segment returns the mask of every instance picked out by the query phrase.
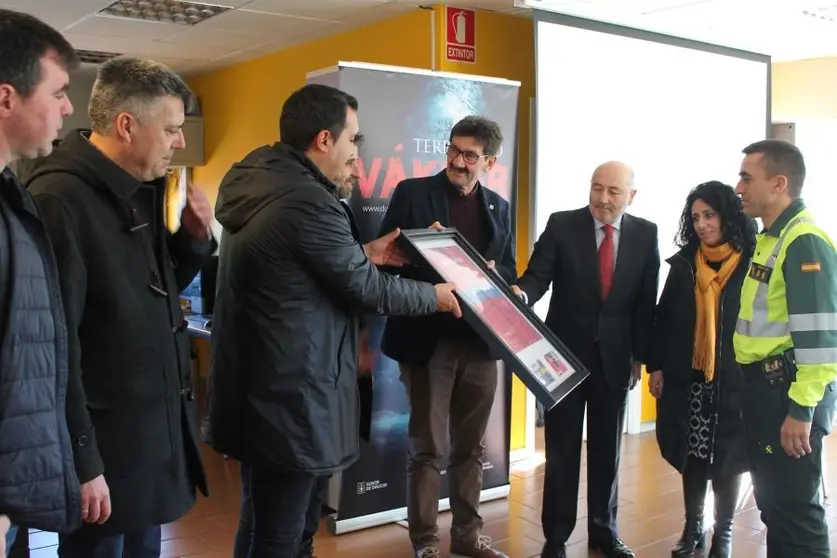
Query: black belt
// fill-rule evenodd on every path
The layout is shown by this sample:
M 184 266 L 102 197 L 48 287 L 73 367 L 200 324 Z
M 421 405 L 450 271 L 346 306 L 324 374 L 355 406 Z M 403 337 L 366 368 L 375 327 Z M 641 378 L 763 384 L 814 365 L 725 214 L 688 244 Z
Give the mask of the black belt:
M 790 382 L 795 379 L 797 369 L 793 350 L 789 350 L 781 354 L 771 356 L 756 362 L 741 365 L 742 371 L 746 382 L 763 381 L 773 386 L 779 380 L 787 378 Z

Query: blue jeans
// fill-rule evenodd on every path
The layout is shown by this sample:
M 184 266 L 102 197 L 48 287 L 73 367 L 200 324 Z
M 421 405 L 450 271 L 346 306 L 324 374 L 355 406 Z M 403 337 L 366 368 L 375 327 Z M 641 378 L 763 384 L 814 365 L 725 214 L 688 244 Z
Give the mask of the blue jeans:
M 105 535 L 94 528 L 86 525 L 67 536 L 59 536 L 59 542 L 58 557 L 63 558 L 159 558 L 161 554 L 161 543 L 162 537 L 161 526 L 155 526 L 139 531 L 125 534 Z
M 6 551 L 6 558 L 10 555 L 13 544 L 14 545 L 19 529 L 17 525 L 12 524 L 7 532 L 5 545 Z

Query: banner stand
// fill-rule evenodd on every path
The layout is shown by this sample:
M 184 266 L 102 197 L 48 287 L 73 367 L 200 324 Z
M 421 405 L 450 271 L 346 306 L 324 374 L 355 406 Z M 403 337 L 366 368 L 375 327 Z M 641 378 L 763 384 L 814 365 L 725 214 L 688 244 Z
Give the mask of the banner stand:
M 394 523 L 404 528 L 408 528 L 407 517 L 407 510 L 406 506 L 398 509 L 388 510 L 363 516 L 340 520 L 337 513 L 327 515 L 327 529 L 333 535 L 340 535 L 352 532 Z M 500 487 L 482 490 L 479 502 L 484 503 L 507 498 L 510 492 L 510 485 L 498 486 Z M 439 500 L 439 513 L 448 512 L 450 508 L 449 498 Z
M 308 73 L 306 82 L 334 86 L 358 98 L 360 129 L 365 138 L 359 149 L 359 178 L 347 203 L 352 211 L 362 243 L 376 238 L 393 192 L 402 180 L 434 175 L 447 169 L 446 151 L 450 132 L 454 124 L 467 115 L 482 115 L 498 123 L 505 137 L 495 164 L 487 175 L 480 178 L 482 185 L 496 192 L 509 202 L 513 231 L 516 222 L 518 104 L 520 83 L 503 79 L 356 62 L 338 62 L 336 66 Z M 332 480 L 328 486 L 327 506 L 336 511 L 327 518 L 329 532 L 336 535 L 391 523 L 403 522 L 406 518 L 409 403 L 397 364 L 379 351 L 386 319 L 379 316 L 367 316 L 368 348 L 374 354 L 371 440 L 361 443 L 359 460 Z M 484 441 L 482 502 L 505 498 L 509 494 L 512 374 L 499 362 L 497 389 Z M 446 454 L 439 465 L 442 476 L 439 511 L 449 511 Z

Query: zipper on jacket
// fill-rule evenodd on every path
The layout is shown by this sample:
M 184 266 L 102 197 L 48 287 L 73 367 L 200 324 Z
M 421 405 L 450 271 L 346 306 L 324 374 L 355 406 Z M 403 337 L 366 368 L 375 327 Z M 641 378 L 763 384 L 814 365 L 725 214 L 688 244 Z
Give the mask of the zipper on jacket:
M 710 439 L 710 465 L 714 464 L 715 454 L 715 445 L 716 433 L 719 422 L 720 392 L 720 383 L 721 374 L 715 373 L 713 390 L 714 392 L 713 405 L 714 420 Z M 721 291 L 718 321 L 718 337 L 717 335 L 718 344 L 715 370 L 719 373 L 723 355 L 723 319 L 725 292 Z
M 334 386 L 337 387 L 340 381 L 343 372 L 342 368 L 341 354 L 342 356 L 342 350 L 346 340 L 347 333 L 350 325 L 346 324 L 342 333 L 339 345 L 338 344 L 336 363 L 337 361 L 337 371 L 334 380 Z
M 715 454 L 715 440 L 718 421 L 718 415 L 717 408 L 719 396 L 718 386 L 720 385 L 720 375 L 715 375 L 713 390 L 716 392 L 713 401 L 713 409 L 710 411 L 715 414 L 709 441 L 710 445 L 710 449 L 709 462 L 710 466 L 714 464 Z M 721 292 L 718 321 L 719 326 L 718 339 L 722 339 L 723 331 L 723 321 L 724 295 L 723 291 Z M 678 256 L 686 262 L 691 273 L 693 288 L 696 283 L 696 275 L 695 270 L 691 263 L 684 257 L 678 253 Z M 716 363 L 716 371 L 721 360 L 722 352 L 722 343 L 718 344 Z

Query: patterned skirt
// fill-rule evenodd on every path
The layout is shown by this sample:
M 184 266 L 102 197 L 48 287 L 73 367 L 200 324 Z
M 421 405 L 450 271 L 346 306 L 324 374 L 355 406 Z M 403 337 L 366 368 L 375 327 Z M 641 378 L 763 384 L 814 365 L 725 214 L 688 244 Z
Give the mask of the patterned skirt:
M 708 384 L 701 380 L 692 382 L 689 399 L 689 419 L 688 456 L 702 460 L 708 460 L 712 452 L 711 441 L 713 400 L 714 395 L 713 384 Z

